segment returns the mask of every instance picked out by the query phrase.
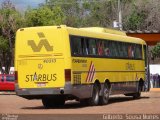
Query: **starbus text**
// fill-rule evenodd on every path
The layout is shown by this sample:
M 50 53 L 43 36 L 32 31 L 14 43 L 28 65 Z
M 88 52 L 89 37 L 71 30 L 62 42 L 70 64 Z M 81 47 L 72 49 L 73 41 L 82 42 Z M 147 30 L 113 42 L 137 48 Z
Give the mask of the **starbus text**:
M 26 82 L 39 81 L 56 81 L 57 79 L 57 74 L 37 74 L 35 71 L 35 74 L 27 75 L 26 76 L 26 81 L 25 79 Z

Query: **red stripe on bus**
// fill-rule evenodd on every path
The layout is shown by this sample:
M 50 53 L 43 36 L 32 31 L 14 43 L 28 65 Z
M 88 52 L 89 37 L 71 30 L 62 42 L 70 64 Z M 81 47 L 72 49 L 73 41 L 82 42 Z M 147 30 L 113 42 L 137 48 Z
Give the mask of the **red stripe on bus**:
M 89 68 L 89 70 L 87 76 L 86 82 L 90 81 L 89 80 L 91 67 L 92 65 L 92 60 Z

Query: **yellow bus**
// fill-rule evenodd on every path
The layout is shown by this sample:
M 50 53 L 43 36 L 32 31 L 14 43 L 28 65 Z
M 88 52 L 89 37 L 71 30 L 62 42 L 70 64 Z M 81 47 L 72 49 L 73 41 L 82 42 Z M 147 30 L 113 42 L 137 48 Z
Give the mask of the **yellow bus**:
M 55 106 L 64 105 L 66 100 L 76 99 L 82 103 L 86 103 L 90 105 L 107 104 L 109 99 L 109 95 L 118 94 L 123 94 L 128 96 L 132 96 L 135 98 L 139 98 L 143 89 L 146 78 L 148 64 L 147 57 L 147 47 L 146 43 L 142 40 L 138 38 L 128 37 L 124 32 L 97 27 L 79 28 L 73 28 L 63 25 L 59 26 L 50 26 L 36 27 L 22 28 L 18 30 L 16 34 L 15 51 L 15 63 L 16 85 L 16 91 L 17 95 L 27 99 L 42 99 L 43 107 L 51 107 Z

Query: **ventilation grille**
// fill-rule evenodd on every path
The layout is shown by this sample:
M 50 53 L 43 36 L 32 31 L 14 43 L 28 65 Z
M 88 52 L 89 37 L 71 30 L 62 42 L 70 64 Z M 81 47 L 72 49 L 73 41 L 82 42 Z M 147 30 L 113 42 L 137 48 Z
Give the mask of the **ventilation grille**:
M 73 80 L 74 84 L 81 84 L 81 74 L 73 74 Z

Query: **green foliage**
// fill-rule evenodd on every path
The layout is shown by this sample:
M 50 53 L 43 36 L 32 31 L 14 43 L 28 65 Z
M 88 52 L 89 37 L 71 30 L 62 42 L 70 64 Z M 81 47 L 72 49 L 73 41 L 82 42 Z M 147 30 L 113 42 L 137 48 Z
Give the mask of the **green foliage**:
M 55 25 L 62 24 L 65 18 L 62 11 L 60 7 L 56 7 L 52 10 L 46 6 L 41 6 L 43 7 L 40 7 L 36 9 L 28 9 L 25 14 L 25 15 L 27 26 L 40 26 Z
M 0 40 L 0 67 L 5 66 L 6 68 L 6 72 L 8 72 L 10 66 L 13 66 L 14 60 L 14 50 L 13 52 L 15 39 L 15 34 L 18 28 L 22 27 L 24 25 L 23 22 L 24 20 L 20 13 L 17 11 L 16 10 L 13 4 L 9 1 L 4 1 L 4 3 L 2 3 L 2 7 L 0 9 Z
M 151 50 L 153 51 L 151 51 L 154 57 L 160 57 L 160 43 L 156 43 L 158 44 Z
M 117 6 L 117 1 L 115 0 L 105 1 L 101 1 L 93 0 L 93 3 L 88 5 L 87 6 L 87 7 L 89 14 L 87 17 L 87 22 L 88 26 L 95 26 L 110 27 L 112 26 L 112 22 L 116 17 L 114 13 L 114 10 L 113 9 L 116 4 Z M 110 14 L 111 13 L 113 14 Z
M 63 24 L 65 24 L 69 26 L 73 26 L 76 27 L 80 26 L 83 20 L 82 18 L 83 16 L 83 12 L 81 8 L 81 5 L 79 0 L 48 0 L 46 3 L 47 6 L 52 10 L 53 10 L 57 7 L 61 9 L 63 14 L 64 14 L 65 18 L 63 22 Z
M 9 47 L 8 40 L 1 36 L 0 37 L 0 52 L 8 52 L 9 51 Z
M 5 31 L 2 31 L 2 34 L 5 34 L 7 37 L 7 32 L 8 30 L 12 32 L 13 33 L 15 33 L 18 28 L 22 26 L 23 26 L 23 22 L 24 20 L 20 13 L 17 11 L 16 10 L 11 3 L 4 3 L 1 9 L 0 10 L 0 18 L 1 16 L 0 23 L 1 21 L 0 27 L 1 31 L 2 29 Z
M 146 16 L 144 11 L 142 11 L 140 12 L 135 10 L 128 16 L 126 25 L 127 29 L 132 30 L 137 30 L 139 27 L 140 29 L 140 27 L 143 23 L 145 19 L 145 15 Z

